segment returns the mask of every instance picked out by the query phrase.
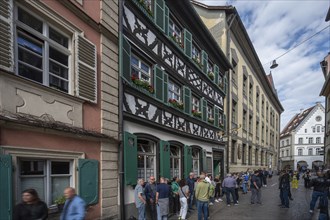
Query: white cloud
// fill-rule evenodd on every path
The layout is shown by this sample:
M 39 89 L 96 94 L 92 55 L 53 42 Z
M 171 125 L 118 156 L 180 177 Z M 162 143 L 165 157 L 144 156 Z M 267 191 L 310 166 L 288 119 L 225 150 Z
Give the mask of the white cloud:
M 282 55 L 306 39 L 330 24 L 330 22 L 325 22 L 325 17 L 330 6 L 330 1 L 326 0 L 304 0 L 298 1 L 294 0 L 280 1 L 248 1 L 244 0 L 224 1 L 212 0 L 211 1 L 199 0 L 207 5 L 231 5 L 235 6 L 245 26 L 261 62 L 264 66 L 266 73 L 270 72 L 270 64 L 272 60 Z M 311 107 L 318 101 L 324 102 L 324 97 L 319 96 L 320 91 L 324 82 L 324 78 L 319 64 L 330 51 L 330 27 L 319 34 L 281 57 L 277 59 L 278 67 L 272 71 L 275 85 L 279 95 L 279 98 L 285 110 L 281 117 L 281 128 L 283 128 L 290 119 L 303 108 L 304 109 Z

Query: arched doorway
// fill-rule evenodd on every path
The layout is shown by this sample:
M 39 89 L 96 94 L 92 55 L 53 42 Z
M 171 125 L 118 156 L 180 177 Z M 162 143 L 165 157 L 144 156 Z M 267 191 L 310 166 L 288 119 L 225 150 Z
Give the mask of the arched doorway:
M 316 170 L 320 170 L 318 169 L 321 168 L 324 164 L 324 162 L 319 160 L 315 161 L 313 161 L 312 164 L 312 169 L 318 171 Z
M 305 161 L 298 161 L 297 164 L 297 169 L 300 173 L 302 171 L 303 173 L 306 169 L 307 171 L 308 163 Z

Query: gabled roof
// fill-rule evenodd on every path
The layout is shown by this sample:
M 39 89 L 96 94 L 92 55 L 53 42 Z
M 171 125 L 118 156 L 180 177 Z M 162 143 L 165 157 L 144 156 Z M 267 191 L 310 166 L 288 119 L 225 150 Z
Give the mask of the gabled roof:
M 267 75 L 267 78 L 270 85 L 274 93 L 277 95 L 277 93 L 274 82 L 271 71 L 270 74 Z
M 283 130 L 280 135 L 280 137 L 283 137 L 288 135 L 300 125 L 309 114 L 317 105 L 314 106 L 302 111 L 301 113 L 295 115 L 288 123 Z

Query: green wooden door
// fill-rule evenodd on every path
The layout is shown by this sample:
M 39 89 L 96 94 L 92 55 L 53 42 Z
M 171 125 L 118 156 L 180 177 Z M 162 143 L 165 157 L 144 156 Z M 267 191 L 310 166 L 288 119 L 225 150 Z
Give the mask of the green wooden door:
M 3 220 L 1 219 L 7 220 L 12 219 L 12 167 L 12 160 L 11 155 L 0 155 L 0 181 L 1 179 L 0 188 L 0 219 Z

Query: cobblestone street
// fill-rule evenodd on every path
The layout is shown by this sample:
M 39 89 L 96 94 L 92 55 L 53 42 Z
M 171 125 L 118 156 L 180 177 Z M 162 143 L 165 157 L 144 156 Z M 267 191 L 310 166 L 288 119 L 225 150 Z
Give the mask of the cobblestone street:
M 309 214 L 309 204 L 311 199 L 312 189 L 304 189 L 303 180 L 299 180 L 299 187 L 296 191 L 291 189 L 293 201 L 290 201 L 290 208 L 288 209 L 279 207 L 280 202 L 278 184 L 278 176 L 274 176 L 271 180 L 268 181 L 268 186 L 262 188 L 262 205 L 257 204 L 253 205 L 250 204 L 251 191 L 244 195 L 240 190 L 239 195 L 239 205 L 227 207 L 226 202 L 222 202 L 216 203 L 210 207 L 210 220 L 217 220 L 219 219 L 224 220 L 291 220 L 318 220 L 319 209 L 315 208 L 313 216 Z M 188 216 L 188 219 L 197 219 L 197 210 L 196 210 Z M 169 219 L 178 219 L 173 217 L 172 217 Z M 222 199 L 225 201 L 225 197 Z

